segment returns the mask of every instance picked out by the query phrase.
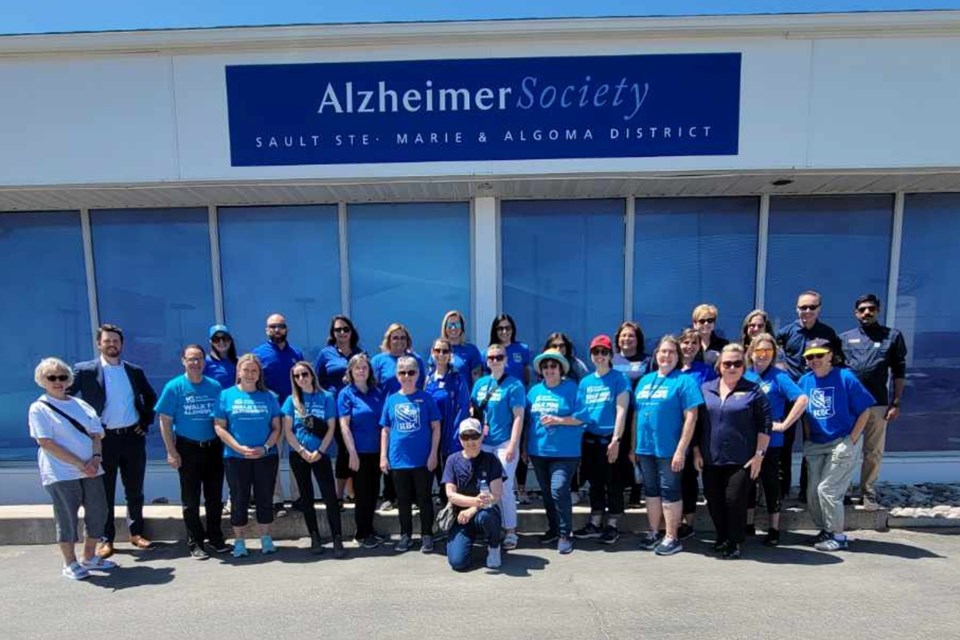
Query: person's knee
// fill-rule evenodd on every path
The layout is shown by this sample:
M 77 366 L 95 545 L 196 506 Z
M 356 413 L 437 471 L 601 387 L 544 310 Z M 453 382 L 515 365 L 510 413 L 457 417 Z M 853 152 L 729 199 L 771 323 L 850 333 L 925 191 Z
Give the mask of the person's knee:
M 467 572 L 471 567 L 470 555 L 454 557 L 448 556 L 448 561 L 452 570 L 458 572 Z

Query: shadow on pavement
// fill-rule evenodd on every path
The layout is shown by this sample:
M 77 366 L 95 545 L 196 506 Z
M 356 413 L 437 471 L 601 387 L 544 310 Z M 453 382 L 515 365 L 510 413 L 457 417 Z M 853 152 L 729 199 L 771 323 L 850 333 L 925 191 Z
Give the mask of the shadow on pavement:
M 936 558 L 943 559 L 947 557 L 919 547 L 895 542 L 859 539 L 852 536 L 848 553 L 875 554 L 912 560 Z
M 147 586 L 166 584 L 173 580 L 175 569 L 171 567 L 155 567 L 139 566 L 121 566 L 108 573 L 93 573 L 87 582 L 99 587 L 116 591 L 132 588 Z

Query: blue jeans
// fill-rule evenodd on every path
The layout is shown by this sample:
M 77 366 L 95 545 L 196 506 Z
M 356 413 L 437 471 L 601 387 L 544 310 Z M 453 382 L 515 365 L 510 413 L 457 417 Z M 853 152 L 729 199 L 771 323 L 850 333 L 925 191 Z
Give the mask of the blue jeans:
M 555 532 L 562 537 L 570 536 L 572 532 L 572 519 L 571 480 L 573 475 L 576 471 L 580 461 L 578 457 L 568 458 L 559 458 L 535 456 L 531 456 L 530 459 L 534 468 L 543 496 L 545 510 L 548 521 L 549 532 Z
M 673 472 L 671 468 L 672 458 L 661 458 L 650 455 L 639 455 L 636 460 L 642 471 L 645 497 L 650 498 L 661 498 L 664 503 L 673 503 L 681 500 L 681 483 L 682 473 Z
M 473 541 L 478 537 L 482 538 L 489 547 L 499 547 L 501 539 L 501 528 L 502 520 L 499 505 L 492 508 L 479 510 L 473 518 L 465 525 L 455 522 L 449 533 L 446 549 L 449 565 L 456 571 L 467 571 L 471 565 L 471 553 Z

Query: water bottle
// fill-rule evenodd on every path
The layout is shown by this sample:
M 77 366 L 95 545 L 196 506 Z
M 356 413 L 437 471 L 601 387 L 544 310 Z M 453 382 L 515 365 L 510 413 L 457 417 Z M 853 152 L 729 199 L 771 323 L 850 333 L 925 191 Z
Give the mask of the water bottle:
M 484 509 L 488 509 L 492 503 L 492 495 L 490 491 L 489 485 L 486 479 L 481 479 L 478 484 L 479 492 L 479 497 L 481 497 L 488 506 L 481 507 Z

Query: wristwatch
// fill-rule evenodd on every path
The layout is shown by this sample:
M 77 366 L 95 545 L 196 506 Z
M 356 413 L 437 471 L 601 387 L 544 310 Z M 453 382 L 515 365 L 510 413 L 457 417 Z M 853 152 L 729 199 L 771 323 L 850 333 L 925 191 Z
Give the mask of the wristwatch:
M 762 458 L 765 456 L 766 450 L 764 449 L 758 449 L 756 452 L 756 456 L 758 456 Z

